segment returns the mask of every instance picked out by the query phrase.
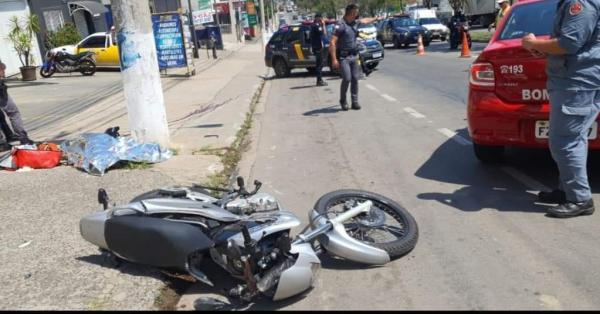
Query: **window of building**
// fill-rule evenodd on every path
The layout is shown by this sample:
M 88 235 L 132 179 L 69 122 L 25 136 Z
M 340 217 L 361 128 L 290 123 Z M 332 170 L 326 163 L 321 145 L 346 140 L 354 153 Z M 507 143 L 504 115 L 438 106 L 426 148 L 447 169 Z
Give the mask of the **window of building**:
M 49 31 L 56 31 L 61 28 L 64 24 L 64 19 L 63 14 L 61 10 L 49 10 L 43 12 L 43 17 L 45 22 L 46 28 Z

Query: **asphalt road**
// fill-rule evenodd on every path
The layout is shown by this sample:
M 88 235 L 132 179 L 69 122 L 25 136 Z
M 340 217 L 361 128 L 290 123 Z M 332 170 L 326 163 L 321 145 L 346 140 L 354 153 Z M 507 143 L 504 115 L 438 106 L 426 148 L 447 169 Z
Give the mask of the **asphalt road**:
M 92 106 L 101 100 L 122 91 L 122 79 L 119 69 L 101 69 L 93 76 L 84 76 L 79 73 L 66 74 L 58 73 L 49 78 L 38 77 L 38 80 L 31 82 L 25 82 L 13 80 L 8 81 L 9 93 L 15 100 L 23 117 L 26 129 L 31 133 L 43 128 L 50 124 L 57 123 Z M 33 92 L 31 86 L 35 86 L 35 92 Z
M 557 173 L 549 154 L 546 150 L 509 149 L 506 164 L 494 166 L 483 165 L 475 159 L 466 127 L 467 68 L 474 59 L 460 59 L 458 51 L 448 52 L 446 43 L 433 42 L 423 57 L 415 56 L 415 49 L 386 49 L 386 56 L 379 69 L 360 83 L 361 111 L 340 111 L 338 103 L 339 78 L 327 77 L 328 87 L 314 88 L 315 79 L 303 71 L 294 72 L 291 78 L 271 80 L 264 110 L 258 114 L 258 137 L 253 140 L 257 147 L 252 165 L 247 168 L 252 178 L 264 181 L 263 190 L 277 196 L 283 205 L 307 222 L 308 211 L 320 196 L 330 191 L 345 188 L 365 189 L 388 196 L 406 207 L 416 217 L 420 230 L 420 241 L 411 253 L 382 267 L 369 268 L 359 265 L 325 259 L 314 290 L 302 297 L 279 303 L 261 303 L 254 308 L 297 309 L 343 309 L 491 310 L 600 309 L 599 232 L 600 215 L 561 220 L 545 216 L 545 206 L 534 203 L 536 191 L 556 186 Z M 590 159 L 590 177 L 596 202 L 600 202 L 600 158 L 595 153 Z M 474 55 L 484 47 L 480 44 L 474 44 Z

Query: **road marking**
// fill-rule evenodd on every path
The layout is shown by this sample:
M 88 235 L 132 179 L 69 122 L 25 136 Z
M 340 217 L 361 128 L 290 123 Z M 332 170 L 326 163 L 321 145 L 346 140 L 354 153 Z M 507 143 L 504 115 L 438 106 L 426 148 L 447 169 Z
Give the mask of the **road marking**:
M 382 97 L 387 100 L 391 102 L 395 102 L 398 101 L 394 98 L 386 94 L 381 94 Z
M 437 131 L 444 135 L 460 144 L 464 146 L 468 146 L 473 144 L 468 140 L 461 136 L 455 132 L 446 128 L 442 128 Z
M 526 175 L 520 171 L 516 169 L 511 167 L 506 166 L 501 168 L 501 170 L 514 178 L 518 181 L 522 183 L 529 188 L 535 191 L 550 191 L 551 189 L 542 183 Z
M 372 85 L 368 84 L 366 84 L 366 87 L 371 90 L 374 91 L 378 91 L 377 88 Z
M 408 113 L 415 118 L 421 119 L 419 118 L 425 118 L 425 115 L 422 114 L 418 112 L 412 108 L 408 107 L 406 107 L 405 106 L 404 111 Z

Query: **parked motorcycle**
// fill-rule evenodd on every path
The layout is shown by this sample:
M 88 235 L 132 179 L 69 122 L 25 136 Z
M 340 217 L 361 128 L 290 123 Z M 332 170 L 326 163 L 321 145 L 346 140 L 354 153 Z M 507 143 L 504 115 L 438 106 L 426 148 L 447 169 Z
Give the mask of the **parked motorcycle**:
M 52 52 L 51 50 L 46 53 L 46 59 L 40 70 L 40 75 L 45 78 L 50 78 L 55 72 L 64 73 L 79 72 L 85 76 L 90 76 L 95 74 L 96 70 L 96 63 L 93 57 L 94 52 L 89 51 L 74 55 L 68 53 L 63 51 Z
M 449 26 L 450 30 L 450 35 L 448 41 L 452 50 L 457 49 L 459 45 L 462 45 L 463 33 L 465 33 L 468 41 L 468 46 L 470 50 L 472 46 L 472 42 L 471 37 L 469 31 L 469 26 L 468 22 L 464 21 L 452 21 Z
M 98 191 L 98 201 L 103 204 L 104 210 L 90 214 L 80 220 L 80 231 L 83 238 L 96 246 L 112 261 L 122 260 L 161 268 L 174 276 L 186 275 L 212 287 L 214 282 L 200 268 L 201 259 L 210 258 L 240 283 L 228 291 L 227 297 L 249 303 L 262 295 L 276 301 L 300 294 L 311 288 L 320 266 L 318 254 L 322 252 L 364 264 L 381 265 L 406 254 L 414 248 L 418 239 L 418 224 L 407 210 L 389 198 L 370 192 L 358 190 L 339 190 L 325 194 L 316 203 L 309 215 L 309 224 L 296 238 L 291 238 L 291 229 L 300 225 L 300 221 L 293 213 L 282 210 L 278 201 L 271 195 L 258 192 L 262 184 L 256 180 L 253 192 L 246 191 L 243 178 L 238 178 L 238 189 L 217 189 L 196 185 L 189 187 L 168 187 L 144 193 L 123 206 L 109 206 L 109 198 L 103 188 Z M 208 189 L 224 193 L 221 199 L 209 195 Z

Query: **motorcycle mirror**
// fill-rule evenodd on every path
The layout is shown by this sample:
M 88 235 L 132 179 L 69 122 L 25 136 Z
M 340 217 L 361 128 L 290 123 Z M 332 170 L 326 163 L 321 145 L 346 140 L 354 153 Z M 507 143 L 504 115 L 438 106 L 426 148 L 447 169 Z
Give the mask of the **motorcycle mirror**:
M 108 208 L 109 198 L 106 191 L 104 189 L 100 188 L 98 191 L 98 203 L 102 204 L 103 205 L 103 209 L 106 210 Z
M 245 187 L 245 183 L 243 177 L 239 176 L 237 178 L 237 183 L 240 189 L 243 189 Z

